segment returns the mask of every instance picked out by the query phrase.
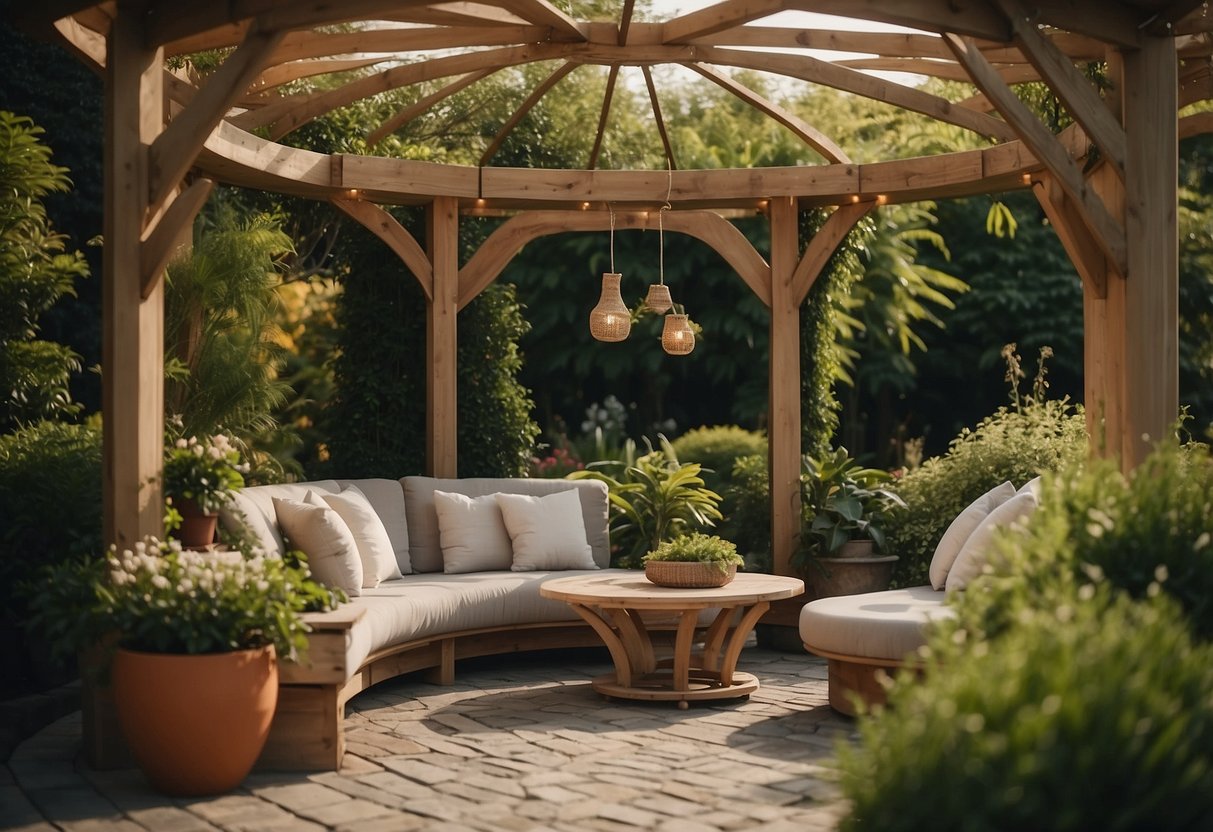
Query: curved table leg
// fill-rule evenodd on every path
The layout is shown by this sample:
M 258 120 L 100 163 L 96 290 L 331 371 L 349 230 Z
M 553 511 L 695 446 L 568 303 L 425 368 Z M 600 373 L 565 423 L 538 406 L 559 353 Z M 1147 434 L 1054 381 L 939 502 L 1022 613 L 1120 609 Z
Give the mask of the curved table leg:
M 694 634 L 698 620 L 698 610 L 687 610 L 682 612 L 675 642 L 673 662 L 673 674 L 672 683 L 675 691 L 685 692 L 689 690 L 689 679 L 692 647 Z M 686 699 L 679 701 L 679 708 L 687 708 Z
M 752 606 L 747 610 L 734 630 L 722 659 L 719 671 L 721 684 L 728 686 L 733 684 L 733 677 L 740 654 L 749 635 L 761 617 L 770 608 L 770 602 L 762 601 Z
M 609 651 L 616 668 L 616 682 L 623 687 L 630 687 L 633 682 L 633 669 L 629 652 L 620 637 L 598 612 L 582 604 L 570 602 L 570 607 L 594 629 L 603 641 Z
M 705 638 L 702 665 L 705 670 L 718 670 L 720 654 L 730 621 L 735 613 L 735 608 L 725 607 L 720 610 L 707 631 Z
M 609 608 L 604 611 L 611 619 L 630 660 L 632 671 L 638 674 L 650 673 L 657 667 L 651 638 L 639 614 L 631 610 L 615 608 Z

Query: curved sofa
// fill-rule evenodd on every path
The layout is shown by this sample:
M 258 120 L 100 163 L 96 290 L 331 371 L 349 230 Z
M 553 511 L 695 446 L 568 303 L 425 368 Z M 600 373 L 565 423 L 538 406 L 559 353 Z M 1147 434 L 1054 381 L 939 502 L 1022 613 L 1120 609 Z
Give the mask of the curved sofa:
M 279 703 L 270 737 L 259 766 L 310 770 L 339 768 L 344 751 L 343 720 L 345 702 L 367 687 L 402 673 L 431 669 L 433 682 L 451 684 L 457 659 L 491 654 L 558 647 L 602 646 L 598 635 L 565 604 L 540 597 L 539 586 L 550 577 L 586 573 L 581 571 L 500 571 L 445 574 L 433 493 L 439 490 L 477 497 L 500 492 L 542 497 L 560 491 L 577 490 L 594 563 L 605 569 L 609 564 L 607 489 L 601 482 L 536 479 L 439 479 L 416 476 L 400 479 L 333 480 L 253 487 L 241 491 L 220 517 L 229 530 L 247 529 L 268 553 L 281 555 L 286 547 L 276 519 L 274 497 L 303 500 L 308 491 L 335 493 L 350 484 L 360 488 L 383 523 L 404 576 L 367 589 L 337 610 L 307 616 L 312 629 L 307 655 L 296 663 L 281 663 Z
M 954 615 L 954 611 L 944 604 L 945 592 L 927 585 L 872 593 L 821 598 L 806 604 L 799 615 L 799 634 L 807 650 L 828 660 L 829 701 L 832 708 L 847 715 L 855 715 L 858 700 L 870 706 L 885 703 L 885 693 L 881 677 L 897 669 L 917 665 L 914 653 L 926 643 L 925 631 L 931 622 Z

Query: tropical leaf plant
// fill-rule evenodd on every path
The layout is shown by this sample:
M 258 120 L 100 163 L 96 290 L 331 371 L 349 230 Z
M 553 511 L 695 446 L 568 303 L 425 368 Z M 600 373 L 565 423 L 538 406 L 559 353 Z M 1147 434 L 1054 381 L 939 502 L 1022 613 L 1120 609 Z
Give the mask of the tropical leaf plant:
M 696 463 L 680 463 L 672 446 L 664 436 L 659 436 L 660 447 L 636 458 L 634 443 L 628 443 L 623 461 L 605 461 L 592 464 L 589 469 L 572 473 L 569 479 L 591 479 L 603 482 L 608 486 L 613 565 L 629 568 L 639 567 L 644 554 L 657 549 L 662 542 L 671 540 L 690 531 L 714 526 L 722 517 L 719 507 L 720 495 L 704 486 L 700 465 Z M 602 469 L 620 467 L 618 477 L 605 473 Z
M 849 540 L 872 540 L 878 550 L 885 546 L 885 536 L 882 524 L 890 512 L 905 507 L 905 502 L 893 491 L 882 486 L 892 481 L 891 475 L 882 470 L 862 467 L 850 457 L 846 448 L 841 447 L 819 460 L 807 454 L 802 459 L 803 470 L 800 481 L 802 494 L 802 521 L 801 544 L 795 559 L 802 565 L 807 558 L 832 555 Z

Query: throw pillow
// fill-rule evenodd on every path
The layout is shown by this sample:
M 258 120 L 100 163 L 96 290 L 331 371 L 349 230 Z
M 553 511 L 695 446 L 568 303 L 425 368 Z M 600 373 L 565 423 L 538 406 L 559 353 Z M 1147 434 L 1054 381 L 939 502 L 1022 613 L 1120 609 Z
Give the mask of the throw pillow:
M 510 569 L 513 562 L 513 552 L 510 539 L 494 494 L 473 498 L 460 494 L 435 490 L 433 494 L 438 523 L 444 573 L 449 574 Z
M 495 496 L 513 547 L 513 571 L 585 569 L 597 569 L 587 537 L 580 498 L 575 490 L 567 490 L 541 497 L 499 493 Z
M 966 541 L 989 513 L 1003 503 L 1015 496 L 1016 490 L 1010 481 L 1001 484 L 983 494 L 961 512 L 948 527 L 936 548 L 929 567 L 929 577 L 933 590 L 944 590 L 947 576 Z
M 1031 515 L 1037 507 L 1037 501 L 1034 495 L 1029 491 L 1017 494 L 991 511 L 970 536 L 962 548 L 947 576 L 945 587 L 949 593 L 963 589 L 981 574 L 986 564 L 995 532 Z
M 1039 501 L 1041 494 L 1041 488 L 1042 476 L 1037 476 L 1022 485 L 1017 493 L 1031 492 Z
M 355 540 L 342 518 L 310 489 L 303 501 L 274 497 L 273 504 L 279 525 L 293 547 L 305 552 L 312 577 L 331 588 L 341 588 L 351 597 L 359 596 L 363 581 L 362 565 Z
M 362 586 L 366 588 L 376 587 L 383 581 L 402 577 L 390 538 L 382 521 L 363 492 L 355 486 L 349 485 L 338 494 L 321 494 L 325 503 L 335 511 L 345 523 L 353 537 L 362 565 Z

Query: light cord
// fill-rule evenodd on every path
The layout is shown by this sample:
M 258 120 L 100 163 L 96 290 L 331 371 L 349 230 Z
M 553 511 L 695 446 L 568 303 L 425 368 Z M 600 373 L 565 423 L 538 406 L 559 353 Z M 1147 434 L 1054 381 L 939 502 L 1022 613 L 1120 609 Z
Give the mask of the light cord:
M 608 202 L 608 207 L 610 219 L 610 273 L 615 274 L 614 248 L 615 216 L 612 205 Z

